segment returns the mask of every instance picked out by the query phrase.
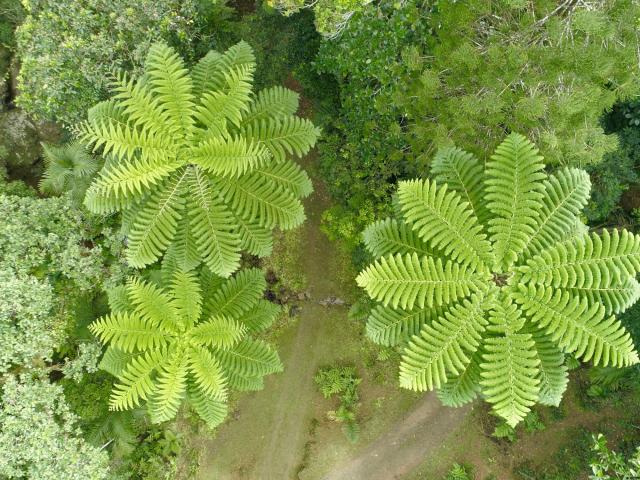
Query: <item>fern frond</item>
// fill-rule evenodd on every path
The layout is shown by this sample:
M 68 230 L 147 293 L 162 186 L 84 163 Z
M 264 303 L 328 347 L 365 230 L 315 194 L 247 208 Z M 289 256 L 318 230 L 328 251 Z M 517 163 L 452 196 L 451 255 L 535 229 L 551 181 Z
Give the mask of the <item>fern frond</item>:
M 545 193 L 542 199 L 542 205 L 533 232 L 529 238 L 527 245 L 522 252 L 519 258 L 526 259 L 553 245 L 567 234 L 575 224 L 582 210 L 589 200 L 591 184 L 588 174 L 583 170 L 567 168 L 559 171 L 549 177 L 543 182 Z
M 127 115 L 125 112 L 123 107 L 113 99 L 109 99 L 98 103 L 87 110 L 87 121 L 92 124 L 103 122 L 108 124 L 111 123 L 118 123 L 127 124 L 129 120 Z
M 96 121 L 106 121 L 116 125 L 131 125 L 143 130 L 152 131 L 155 135 L 160 134 L 170 135 L 171 131 L 167 127 L 168 121 L 167 112 L 163 110 L 158 99 L 153 94 L 146 83 L 141 81 L 136 81 L 125 73 L 118 73 L 115 80 L 111 85 L 115 94 L 109 102 L 111 103 L 100 109 L 97 115 L 90 116 L 89 121 L 96 125 Z
M 166 350 L 153 350 L 131 359 L 131 360 L 118 378 L 118 383 L 115 384 L 110 397 L 109 404 L 110 410 L 125 410 L 133 408 L 139 405 L 141 401 L 146 400 L 154 390 L 154 384 L 152 380 L 153 372 L 166 362 L 169 356 Z
M 398 197 L 405 220 L 418 235 L 433 248 L 440 250 L 452 260 L 478 268 L 482 268 L 491 261 L 491 246 L 482 232 L 482 228 L 473 212 L 457 193 L 449 190 L 446 185 L 438 186 L 435 182 L 427 180 L 400 181 L 398 189 Z
M 253 67 L 245 66 L 236 67 L 224 73 L 224 85 L 217 91 L 206 92 L 201 99 L 201 104 L 196 108 L 195 117 L 199 119 L 206 127 L 224 122 L 228 120 L 238 127 L 241 122 L 243 114 L 247 111 L 251 96 L 253 76 Z
M 450 189 L 459 193 L 463 200 L 468 202 L 478 221 L 485 228 L 491 215 L 486 206 L 484 186 L 485 177 L 484 167 L 474 155 L 456 147 L 438 150 L 431 164 L 431 175 L 438 184 L 447 184 Z
M 313 192 L 313 186 L 310 179 L 305 171 L 300 168 L 297 164 L 291 161 L 284 161 L 279 163 L 272 163 L 264 167 L 258 169 L 249 175 L 256 176 L 260 176 L 268 178 L 272 184 L 276 185 L 287 191 L 291 192 L 296 198 L 305 198 Z
M 421 308 L 445 305 L 467 296 L 481 288 L 486 282 L 484 276 L 463 265 L 449 261 L 443 262 L 441 258 L 435 260 L 430 257 L 419 257 L 415 254 L 387 256 L 376 261 L 359 274 L 357 278 L 357 284 L 366 290 L 370 297 L 394 308 L 411 309 L 416 305 Z
M 170 300 L 164 292 L 152 284 L 133 278 L 127 282 L 126 291 L 133 310 L 145 320 L 150 326 L 159 327 L 161 331 L 168 333 L 179 331 L 179 326 L 178 312 Z
M 249 110 L 243 116 L 242 121 L 245 125 L 256 120 L 266 120 L 276 118 L 291 116 L 295 114 L 298 109 L 299 103 L 299 94 L 289 89 L 279 86 L 275 86 L 259 91 L 256 97 L 249 106 Z
M 192 81 L 181 57 L 171 48 L 166 45 L 157 43 L 151 46 L 145 64 L 145 71 L 148 76 L 152 90 L 166 114 L 166 121 L 172 125 L 173 133 L 185 137 L 192 131 L 194 123 L 191 113 L 195 106 L 195 100 L 192 93 Z
M 253 72 L 256 64 L 252 48 L 245 41 L 241 41 L 231 47 L 215 61 L 215 68 L 210 69 L 207 73 L 208 74 L 206 86 L 204 88 L 205 92 L 220 90 L 225 87 L 226 80 L 226 76 L 230 71 L 240 68 L 246 68 Z
M 488 222 L 495 256 L 496 267 L 507 269 L 517 260 L 518 256 L 525 248 L 535 229 L 542 206 L 543 191 L 544 187 L 542 181 L 545 177 L 543 160 L 534 145 L 522 135 L 512 133 L 499 145 L 487 164 L 486 175 L 486 195 L 487 207 L 494 217 Z
M 189 402 L 193 408 L 206 423 L 209 428 L 214 429 L 224 421 L 228 412 L 228 408 L 226 403 L 208 397 L 198 390 L 194 388 L 190 388 L 188 391 Z
M 188 327 L 196 323 L 200 317 L 202 310 L 202 294 L 198 279 L 194 272 L 186 272 L 178 271 L 174 273 L 170 286 L 170 289 L 173 299 L 172 303 L 179 315 L 183 319 L 183 323 Z
M 568 372 L 565 363 L 564 355 L 554 343 L 550 337 L 541 330 L 537 328 L 530 328 L 530 332 L 535 343 L 535 350 L 540 362 L 539 367 L 539 402 L 544 405 L 555 406 L 559 406 L 568 383 Z
M 378 258 L 392 254 L 410 254 L 415 253 L 421 256 L 434 256 L 435 252 L 427 243 L 423 242 L 413 230 L 404 223 L 399 222 L 394 219 L 388 218 L 369 225 L 363 233 L 363 237 L 364 243 L 368 251 L 372 254 L 374 258 Z
M 400 387 L 418 391 L 432 390 L 446 383 L 448 379 L 461 373 L 467 367 L 471 360 L 471 355 L 477 350 L 487 322 L 485 318 L 487 305 L 484 295 L 473 295 L 470 300 L 465 300 L 459 305 L 452 308 L 430 324 L 425 324 L 418 335 L 413 337 L 404 351 L 400 366 Z
M 483 362 L 480 366 L 482 392 L 488 402 L 493 404 L 493 410 L 513 427 L 524 418 L 538 399 L 539 385 L 540 381 L 538 377 L 539 371 L 538 366 L 540 362 L 536 355 L 534 342 L 530 334 L 516 333 L 506 330 L 504 336 L 488 337 L 484 343 Z
M 114 123 L 112 119 L 102 119 L 91 124 L 87 122 L 81 123 L 75 128 L 77 137 L 87 146 L 91 146 L 94 153 L 102 149 L 101 155 L 105 157 L 111 155 L 121 160 L 122 165 L 126 159 L 129 162 L 140 162 L 159 168 L 163 166 L 171 166 L 171 159 L 175 158 L 175 146 L 171 138 L 165 134 L 149 130 L 140 130 L 128 124 Z M 180 165 L 173 165 L 174 170 Z
M 211 354 L 208 350 L 198 347 L 192 347 L 189 351 L 189 369 L 194 379 L 194 387 L 203 392 L 205 396 L 214 399 L 221 400 L 225 400 L 227 396 L 226 380 L 217 360 Z
M 105 164 L 98 177 L 87 190 L 84 205 L 93 213 L 101 214 L 113 212 L 130 206 L 137 201 L 143 199 L 148 190 L 159 185 L 164 180 L 176 169 L 174 164 L 161 164 L 157 162 L 138 160 L 134 162 L 125 161 L 116 163 Z
M 93 322 L 89 327 L 90 332 L 98 337 L 103 344 L 110 343 L 113 347 L 126 352 L 132 352 L 138 350 L 156 349 L 166 345 L 167 341 L 166 334 L 156 328 L 151 324 L 136 314 L 122 313 L 113 313 L 100 318 Z
M 548 285 L 558 288 L 580 288 L 605 287 L 622 284 L 624 275 L 634 277 L 640 269 L 640 237 L 625 230 L 621 232 L 615 230 L 611 233 L 604 229 L 601 234 L 595 233 L 569 241 L 544 250 L 538 255 L 528 260 L 525 265 L 518 268 L 524 282 L 532 282 L 544 285 Z
M 249 331 L 257 333 L 264 331 L 270 326 L 281 312 L 281 307 L 278 305 L 262 299 L 260 299 L 252 308 L 241 315 L 238 319 Z
M 163 185 L 158 187 L 141 208 L 137 211 L 137 218 L 128 235 L 127 261 L 134 267 L 142 268 L 156 261 L 168 247 L 174 239 L 185 204 L 184 196 L 186 189 L 187 169 L 176 171 Z
M 179 348 L 170 354 L 168 361 L 163 364 L 160 368 L 155 383 L 154 393 L 148 404 L 149 413 L 151 418 L 154 423 L 160 423 L 174 418 L 179 407 L 186 395 L 188 359 L 186 352 Z
M 107 295 L 109 308 L 112 313 L 123 313 L 133 309 L 133 305 L 128 296 L 127 287 L 123 285 L 121 285 L 111 288 L 106 291 Z
M 120 376 L 132 359 L 140 355 L 140 353 L 128 353 L 113 347 L 108 347 L 105 352 L 98 366 L 99 368 L 116 377 Z
M 257 176 L 249 174 L 236 179 L 228 179 L 216 181 L 216 185 L 224 197 L 227 203 L 237 215 L 247 220 L 257 219 L 263 227 L 271 229 L 277 225 L 284 230 L 298 227 L 305 219 L 304 209 L 301 202 L 289 192 L 263 176 Z
M 272 254 L 273 246 L 273 237 L 270 230 L 262 226 L 256 221 L 250 221 L 234 214 L 234 216 L 238 228 L 237 232 L 240 238 L 240 248 L 253 255 L 260 257 L 266 257 Z
M 265 164 L 270 158 L 270 154 L 264 146 L 248 141 L 242 137 L 231 137 L 225 138 L 215 137 L 202 142 L 191 150 L 191 160 L 207 171 L 217 176 L 228 177 L 238 177 Z
M 367 337 L 377 344 L 387 346 L 394 346 L 408 340 L 414 335 L 419 333 L 423 325 L 436 319 L 442 312 L 429 307 L 421 309 L 410 310 L 408 311 L 377 305 L 371 312 L 367 320 L 366 329 L 366 333 Z
M 193 227 L 193 235 L 196 240 L 198 249 L 206 265 L 215 273 L 227 277 L 238 268 L 240 259 L 239 248 L 239 239 L 233 228 L 233 216 L 219 199 L 213 194 L 210 182 L 205 176 L 195 170 L 188 180 L 190 194 L 189 203 L 189 211 L 191 223 Z
M 220 63 L 222 55 L 218 52 L 214 50 L 210 50 L 205 56 L 200 59 L 192 69 L 191 74 L 193 85 L 193 90 L 194 96 L 197 100 L 201 99 L 205 92 L 210 91 L 215 89 L 215 82 L 211 82 L 220 67 Z
M 231 374 L 247 377 L 260 377 L 269 374 L 282 371 L 282 364 L 277 353 L 273 350 L 264 342 L 250 339 L 246 339 L 230 350 L 220 351 L 216 351 L 215 354 L 223 368 Z
M 436 393 L 443 405 L 450 407 L 459 407 L 472 401 L 476 398 L 480 389 L 481 372 L 480 363 L 483 351 L 480 347 L 471 358 L 471 360 L 464 370 L 458 375 L 449 378 L 446 383 L 439 388 Z
M 165 259 L 170 256 L 174 260 L 176 267 L 183 271 L 190 271 L 196 268 L 201 263 L 201 259 L 197 245 L 197 241 L 193 233 L 193 227 L 189 215 L 182 215 L 178 222 L 176 232 L 173 241 L 165 253 Z
M 264 389 L 264 381 L 263 377 L 245 377 L 233 374 L 229 376 L 229 386 L 235 390 L 240 392 L 251 391 L 259 391 Z
M 320 129 L 314 126 L 311 121 L 299 117 L 291 116 L 287 116 L 276 119 L 269 119 L 267 120 L 259 119 L 242 126 L 241 131 L 244 136 L 254 141 L 262 143 L 268 148 L 272 155 L 275 162 L 281 162 L 285 160 L 287 154 L 302 157 L 308 153 L 311 148 L 315 145 L 316 141 L 320 134 Z
M 624 312 L 640 298 L 640 284 L 633 277 L 626 277 L 614 285 L 606 287 L 588 287 L 572 288 L 568 290 L 575 296 L 587 298 L 589 304 L 597 303 L 603 305 L 607 314 Z
M 244 269 L 232 277 L 224 281 L 219 288 L 207 302 L 207 312 L 212 315 L 219 316 L 225 316 L 231 318 L 236 318 L 253 307 L 262 296 L 266 286 L 266 282 L 263 271 L 258 269 L 253 268 L 251 269 Z
M 245 327 L 233 319 L 222 317 L 213 317 L 206 321 L 200 323 L 192 329 L 192 339 L 201 346 L 213 347 L 220 350 L 229 350 L 239 343 L 244 336 L 246 331 Z
M 512 293 L 513 297 L 522 307 L 531 320 L 547 333 L 556 344 L 566 352 L 586 361 L 592 360 L 595 365 L 627 366 L 638 362 L 638 357 L 633 348 L 633 343 L 629 334 L 615 317 L 605 318 L 605 308 L 598 304 L 590 306 L 585 298 L 581 299 L 573 296 L 567 291 L 555 290 L 549 287 L 532 285 L 526 287 L 521 285 Z

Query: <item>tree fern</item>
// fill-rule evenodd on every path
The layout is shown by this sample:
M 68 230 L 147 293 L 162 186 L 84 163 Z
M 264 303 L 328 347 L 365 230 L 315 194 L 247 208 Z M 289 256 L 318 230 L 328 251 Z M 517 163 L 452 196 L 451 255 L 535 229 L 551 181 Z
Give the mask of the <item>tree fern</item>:
M 166 254 L 186 271 L 203 262 L 216 274 L 226 277 L 238 269 L 241 249 L 261 256 L 270 253 L 273 227 L 287 229 L 297 227 L 305 219 L 301 199 L 313 190 L 308 176 L 288 157 L 305 155 L 316 141 L 319 131 L 311 122 L 295 116 L 298 105 L 298 95 L 282 87 L 273 87 L 254 95 L 252 86 L 255 60 L 250 47 L 242 42 L 223 53 L 209 52 L 190 72 L 176 53 L 165 45 L 157 44 L 150 49 L 145 66 L 145 75 L 139 80 L 120 73 L 112 84 L 114 96 L 90 110 L 88 120 L 76 127 L 76 134 L 82 142 L 109 159 L 87 191 L 84 204 L 95 213 L 122 211 L 127 221 L 123 228 L 128 237 L 127 259 L 134 267 L 145 267 Z
M 170 274 L 171 279 L 161 287 L 131 278 L 124 289 L 118 288 L 114 298 L 118 311 L 97 320 L 90 325 L 90 330 L 104 343 L 109 346 L 99 366 L 118 378 L 109 401 L 112 410 L 128 410 L 145 403 L 153 421 L 160 422 L 173 418 L 182 404 L 187 401 L 210 426 L 218 425 L 224 418 L 229 388 L 249 389 L 260 385 L 262 376 L 282 370 L 282 366 L 276 352 L 264 342 L 251 339 L 250 332 L 259 330 L 269 323 L 278 312 L 277 308 L 261 299 L 266 283 L 260 270 L 243 271 L 228 280 L 206 274 L 200 279 L 192 272 L 177 270 Z M 211 296 L 212 301 L 204 305 L 202 295 Z
M 364 243 L 375 260 L 358 275 L 357 282 L 378 305 L 373 308 L 367 321 L 367 334 L 374 342 L 389 346 L 404 344 L 400 373 L 400 386 L 418 391 L 438 389 L 438 395 L 446 405 L 458 406 L 472 400 L 480 393 L 511 426 L 522 420 L 535 403 L 558 405 L 567 386 L 566 354 L 599 365 L 626 366 L 639 362 L 630 335 L 613 315 L 627 309 L 640 298 L 640 286 L 635 277 L 640 267 L 640 236 L 618 230 L 589 233 L 578 215 L 589 197 L 590 183 L 585 171 L 564 169 L 547 176 L 535 147 L 520 135 L 512 134 L 503 142 L 484 169 L 474 156 L 456 149 L 440 151 L 432 166 L 433 179 L 399 183 L 397 217 L 373 223 L 363 233 Z

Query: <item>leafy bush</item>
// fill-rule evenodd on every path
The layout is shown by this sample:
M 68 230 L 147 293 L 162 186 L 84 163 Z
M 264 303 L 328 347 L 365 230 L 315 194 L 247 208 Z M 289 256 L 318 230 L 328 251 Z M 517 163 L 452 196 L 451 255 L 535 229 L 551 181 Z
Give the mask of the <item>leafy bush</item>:
M 626 460 L 621 454 L 611 450 L 608 448 L 606 438 L 601 434 L 593 437 L 593 445 L 592 450 L 595 454 L 595 458 L 590 463 L 593 475 L 589 477 L 592 480 L 632 480 L 640 478 L 640 447 L 637 448 L 635 454 Z
M 84 118 L 88 108 L 105 97 L 115 67 L 138 71 L 151 44 L 161 40 L 167 41 L 179 48 L 184 55 L 190 53 L 198 26 L 197 2 L 192 0 L 86 0 L 81 2 L 64 0 L 25 0 L 24 4 L 27 16 L 17 32 L 17 54 L 22 64 L 18 80 L 20 94 L 16 102 L 32 116 L 41 119 L 50 119 L 72 124 Z
M 24 375 L 19 379 L 13 376 L 6 377 L 3 385 L 2 406 L 0 410 L 0 448 L 3 453 L 0 457 L 0 477 L 12 479 L 21 479 L 26 478 L 44 480 L 99 480 L 108 478 L 108 458 L 106 452 L 89 445 L 83 440 L 77 427 L 78 417 L 71 412 L 64 399 L 62 387 Z
M 356 417 L 356 410 L 359 398 L 357 390 L 357 386 L 361 383 L 361 379 L 356 376 L 355 368 L 350 366 L 338 366 L 319 369 L 314 379 L 319 389 L 325 398 L 329 398 L 335 395 L 339 395 L 340 400 L 340 404 L 337 409 L 328 413 L 329 418 L 341 424 L 343 432 L 350 441 L 356 443 L 359 437 L 359 427 Z

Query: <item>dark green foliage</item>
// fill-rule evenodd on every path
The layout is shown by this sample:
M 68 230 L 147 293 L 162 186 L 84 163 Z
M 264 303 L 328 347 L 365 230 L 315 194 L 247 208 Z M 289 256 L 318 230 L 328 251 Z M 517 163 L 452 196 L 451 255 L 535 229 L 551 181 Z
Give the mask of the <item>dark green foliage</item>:
M 319 145 L 321 171 L 334 197 L 340 200 L 339 206 L 333 209 L 325 220 L 328 229 L 336 236 L 358 244 L 360 232 L 374 217 L 389 213 L 382 205 L 391 194 L 397 180 L 418 174 L 407 146 L 406 133 L 406 119 L 397 105 L 393 86 L 408 73 L 412 63 L 406 62 L 406 53 L 413 44 L 422 42 L 428 33 L 428 25 L 421 21 L 420 11 L 411 1 L 403 10 L 396 9 L 391 1 L 383 1 L 377 9 L 372 7 L 354 15 L 347 28 L 337 40 L 323 42 L 316 61 L 318 71 L 336 76 L 340 86 L 340 113 L 326 129 L 324 139 Z
M 363 224 L 362 216 L 376 214 L 380 203 L 386 201 L 396 181 L 422 172 L 438 148 L 454 144 L 485 159 L 484 152 L 492 150 L 506 132 L 519 131 L 535 141 L 548 163 L 581 166 L 599 163 L 605 153 L 616 151 L 617 138 L 606 134 L 597 119 L 617 102 L 637 95 L 638 83 L 628 65 L 635 63 L 637 39 L 628 18 L 636 18 L 639 6 L 628 0 L 589 7 L 571 1 L 557 8 L 557 2 L 538 0 L 531 2 L 438 2 L 381 0 L 358 12 L 338 39 L 322 43 L 317 62 L 319 70 L 336 76 L 340 85 L 340 112 L 330 126 L 325 126 L 325 140 L 320 146 L 322 170 L 334 195 L 341 203 L 327 218 L 332 234 L 357 244 L 353 224 Z M 615 198 L 620 192 L 604 174 L 602 195 Z M 607 209 L 607 201 L 597 207 Z

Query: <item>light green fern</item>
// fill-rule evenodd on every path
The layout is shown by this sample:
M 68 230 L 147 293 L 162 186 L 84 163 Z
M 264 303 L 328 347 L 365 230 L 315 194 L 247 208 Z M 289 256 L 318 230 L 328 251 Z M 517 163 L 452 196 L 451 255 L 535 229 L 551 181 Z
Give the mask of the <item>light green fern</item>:
M 537 149 L 521 135 L 512 134 L 501 144 L 484 169 L 475 157 L 455 148 L 439 152 L 432 166 L 435 180 L 415 180 L 400 182 L 398 196 L 400 218 L 376 222 L 363 233 L 364 243 L 375 260 L 358 275 L 357 282 L 378 305 L 372 310 L 367 323 L 367 335 L 374 341 L 386 347 L 406 343 L 400 367 L 400 385 L 413 390 L 436 390 L 445 405 L 458 406 L 474 399 L 479 392 L 492 405 L 495 412 L 513 426 L 523 419 L 535 403 L 559 405 L 568 382 L 566 360 L 568 354 L 597 365 L 622 367 L 639 362 L 630 336 L 613 314 L 625 311 L 640 298 L 640 284 L 634 279 L 640 267 L 640 236 L 623 231 L 588 233 L 579 216 L 590 195 L 589 175 L 578 169 L 564 169 L 547 176 Z
M 278 307 L 261 299 L 266 285 L 262 271 L 253 269 L 240 272 L 232 278 L 222 279 L 205 272 L 200 280 L 193 272 L 173 271 L 165 288 L 131 278 L 124 288 L 119 286 L 109 297 L 112 313 L 93 322 L 89 328 L 108 348 L 99 366 L 118 378 L 110 399 L 110 409 L 127 411 L 145 403 L 152 419 L 158 423 L 173 418 L 182 403 L 186 400 L 212 428 L 224 420 L 227 408 L 225 403 L 229 389 L 259 389 L 263 376 L 281 370 L 282 366 L 277 354 L 266 343 L 251 338 L 249 333 L 261 330 L 278 315 Z
M 149 52 L 143 77 L 136 80 L 120 73 L 113 83 L 113 97 L 89 110 L 88 120 L 75 128 L 79 140 L 109 159 L 86 193 L 85 205 L 96 214 L 122 210 L 128 242 L 127 259 L 133 267 L 145 267 L 167 253 L 169 260 L 184 270 L 190 270 L 203 261 L 215 274 L 227 277 L 239 267 L 241 250 L 262 256 L 270 254 L 273 228 L 289 229 L 298 226 L 305 218 L 301 199 L 313 191 L 309 176 L 288 157 L 305 155 L 316 141 L 320 131 L 311 122 L 294 115 L 298 108 L 298 94 L 281 87 L 273 87 L 254 94 L 252 87 L 255 62 L 252 49 L 242 41 L 224 53 L 210 52 L 189 72 L 183 62 L 171 48 L 161 44 L 154 45 Z

